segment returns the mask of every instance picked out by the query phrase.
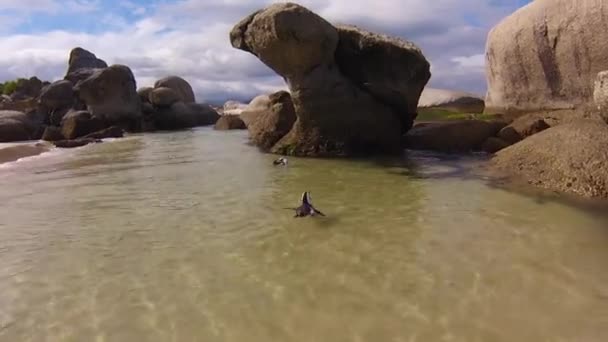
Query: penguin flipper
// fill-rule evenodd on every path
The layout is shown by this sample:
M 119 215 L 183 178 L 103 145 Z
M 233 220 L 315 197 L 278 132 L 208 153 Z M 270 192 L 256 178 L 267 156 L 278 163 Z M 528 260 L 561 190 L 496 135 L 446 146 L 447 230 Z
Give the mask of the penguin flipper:
M 325 217 L 326 215 L 320 211 L 313 207 L 312 208 L 312 212 L 315 214 L 319 214 L 317 215 L 323 216 Z

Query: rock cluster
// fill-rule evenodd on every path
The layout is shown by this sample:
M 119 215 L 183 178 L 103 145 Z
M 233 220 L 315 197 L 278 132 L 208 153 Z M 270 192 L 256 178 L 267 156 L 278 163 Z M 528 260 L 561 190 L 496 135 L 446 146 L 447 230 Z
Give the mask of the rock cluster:
M 43 139 L 55 142 L 59 146 L 72 147 L 110 137 L 121 137 L 124 131 L 131 132 L 180 129 L 214 124 L 220 116 L 208 105 L 195 103 L 194 93 L 188 82 L 178 76 L 170 76 L 157 81 L 154 88 L 143 88 L 138 91 L 135 78 L 130 68 L 124 65 L 109 65 L 92 53 L 81 48 L 75 48 L 70 53 L 67 71 L 64 79 L 51 83 L 41 81 L 34 77 L 28 80 L 20 80 L 12 97 L 2 98 L 0 105 L 0 142 Z M 73 143 L 63 142 L 73 140 L 79 140 Z

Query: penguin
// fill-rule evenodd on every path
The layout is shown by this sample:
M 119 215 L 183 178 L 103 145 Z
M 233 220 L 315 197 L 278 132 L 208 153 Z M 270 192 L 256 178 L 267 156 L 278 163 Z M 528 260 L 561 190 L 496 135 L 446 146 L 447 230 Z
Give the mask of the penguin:
M 310 196 L 309 192 L 304 192 L 302 195 L 301 204 L 298 208 L 292 209 L 296 212 L 294 217 L 296 218 L 310 216 L 316 216 L 318 215 L 323 216 L 327 216 L 318 210 L 312 205 Z
M 273 161 L 273 165 L 277 166 L 280 165 L 286 166 L 288 163 L 287 159 L 283 157 L 282 157 Z

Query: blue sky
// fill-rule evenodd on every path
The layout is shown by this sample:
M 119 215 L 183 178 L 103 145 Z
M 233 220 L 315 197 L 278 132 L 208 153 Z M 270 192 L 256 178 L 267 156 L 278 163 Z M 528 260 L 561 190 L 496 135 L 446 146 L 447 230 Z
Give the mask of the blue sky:
M 243 99 L 285 87 L 282 80 L 251 55 L 234 49 L 229 45 L 228 32 L 237 21 L 253 11 L 275 1 L 269 0 L 128 0 L 0 0 L 0 48 L 3 53 L 0 57 L 0 81 L 17 77 L 36 75 L 47 80 L 60 79 L 64 74 L 70 49 L 81 45 L 109 63 L 128 64 L 133 70 L 140 86 L 145 86 L 166 75 L 178 74 L 191 82 L 199 100 Z M 485 38 L 489 29 L 506 16 L 530 1 L 523 0 L 384 0 L 373 3 L 367 0 L 295 0 L 335 23 L 355 24 L 368 29 L 402 37 L 418 44 L 431 62 L 433 76 L 429 86 L 469 91 L 481 94 L 485 93 L 484 57 Z

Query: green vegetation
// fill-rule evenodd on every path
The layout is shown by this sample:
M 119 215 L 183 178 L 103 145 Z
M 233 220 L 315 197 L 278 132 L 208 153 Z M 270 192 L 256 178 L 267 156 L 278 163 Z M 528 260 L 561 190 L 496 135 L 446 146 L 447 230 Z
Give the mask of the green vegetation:
M 17 88 L 18 82 L 24 79 L 15 79 L 17 80 L 13 80 L 2 83 L 0 83 L 0 94 L 9 95 L 13 93 Z
M 490 120 L 494 118 L 494 115 L 489 114 L 477 113 L 465 113 L 457 112 L 440 108 L 429 108 L 427 109 L 419 109 L 418 114 L 416 121 L 432 121 L 455 120 L 465 120 L 469 119 L 486 120 Z

